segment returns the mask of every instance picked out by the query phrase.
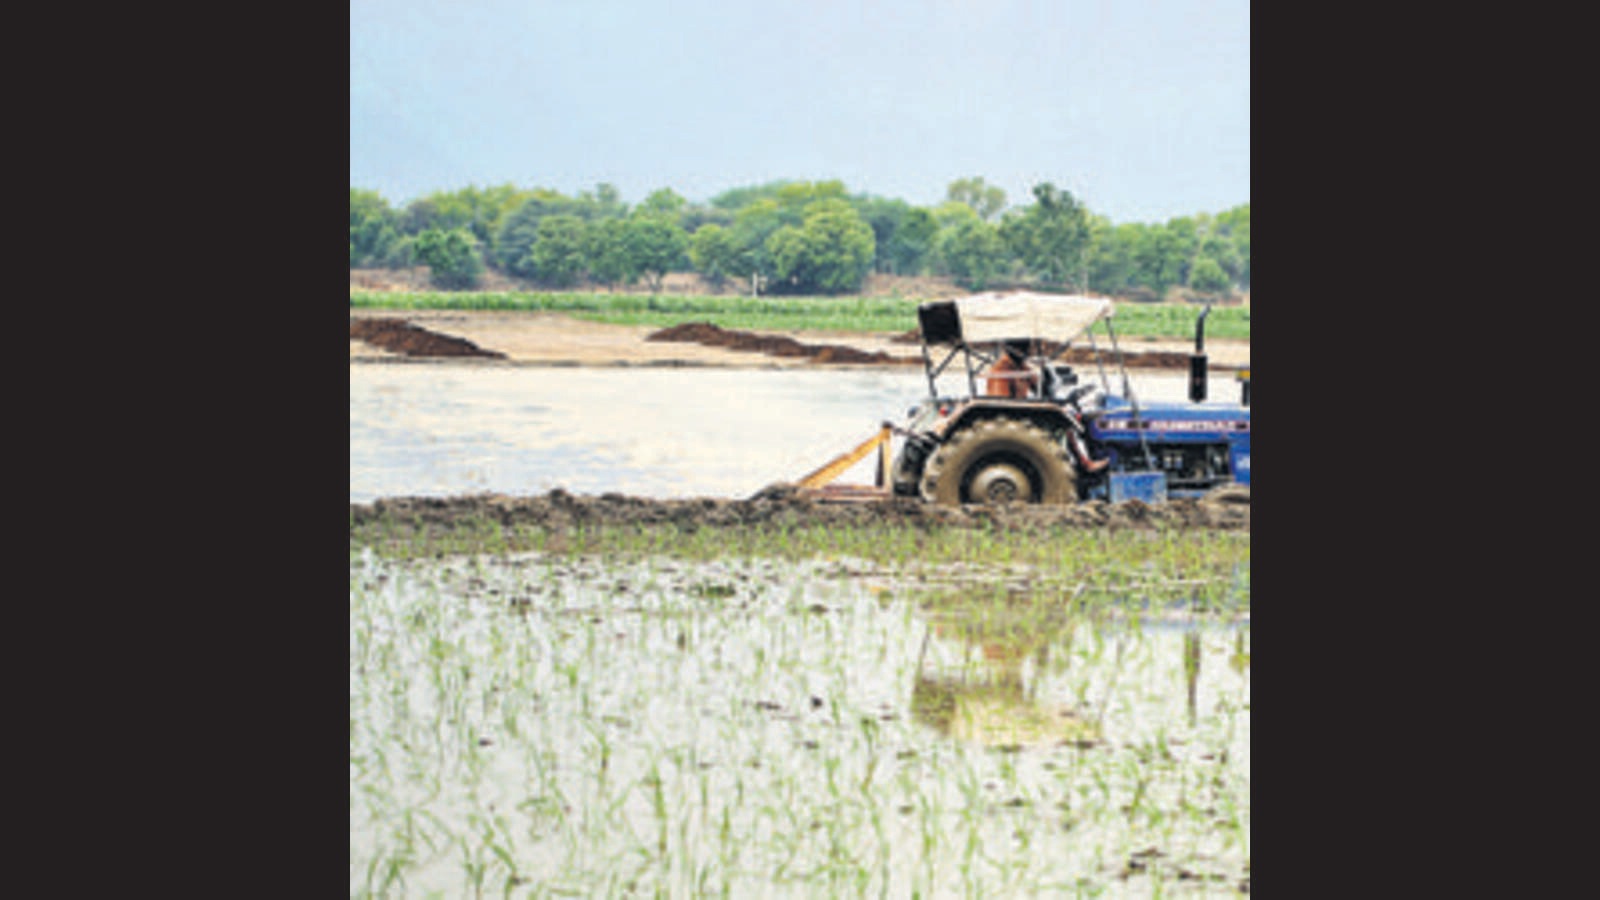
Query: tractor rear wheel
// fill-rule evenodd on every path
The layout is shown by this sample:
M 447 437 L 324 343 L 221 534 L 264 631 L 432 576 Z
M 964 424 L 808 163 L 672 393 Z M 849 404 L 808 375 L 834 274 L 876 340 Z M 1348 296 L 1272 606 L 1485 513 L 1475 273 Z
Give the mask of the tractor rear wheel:
M 951 437 L 927 460 L 919 488 L 923 498 L 942 505 L 977 504 L 999 505 L 1009 503 L 1067 504 L 1077 501 L 1076 474 L 1066 451 L 1041 428 L 1024 420 L 998 418 L 980 420 Z

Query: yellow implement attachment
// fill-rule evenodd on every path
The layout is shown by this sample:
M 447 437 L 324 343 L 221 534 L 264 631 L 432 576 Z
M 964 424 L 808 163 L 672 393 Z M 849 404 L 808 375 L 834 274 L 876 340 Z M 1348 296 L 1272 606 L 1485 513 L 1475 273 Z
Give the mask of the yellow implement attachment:
M 881 499 L 888 496 L 889 468 L 890 463 L 889 446 L 892 429 L 887 423 L 880 428 L 879 432 L 853 449 L 836 457 L 801 479 L 796 485 L 802 492 L 827 500 L 850 502 Z M 876 447 L 879 455 L 875 484 L 871 486 L 831 485 L 832 481 L 863 459 Z

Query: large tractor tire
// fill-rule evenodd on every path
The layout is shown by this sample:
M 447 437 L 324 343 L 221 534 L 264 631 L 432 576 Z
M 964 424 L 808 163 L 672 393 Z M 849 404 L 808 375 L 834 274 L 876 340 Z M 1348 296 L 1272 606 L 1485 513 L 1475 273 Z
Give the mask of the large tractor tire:
M 1027 421 L 1002 418 L 980 420 L 954 435 L 928 458 L 919 487 L 923 498 L 942 505 L 1028 503 L 1059 505 L 1077 502 L 1076 473 L 1066 451 L 1041 428 Z

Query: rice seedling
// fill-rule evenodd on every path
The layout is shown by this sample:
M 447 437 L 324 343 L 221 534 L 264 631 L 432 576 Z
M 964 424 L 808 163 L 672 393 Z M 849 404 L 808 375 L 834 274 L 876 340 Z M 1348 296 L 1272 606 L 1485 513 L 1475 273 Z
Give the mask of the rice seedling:
M 1235 565 L 1248 565 L 1248 544 L 1214 537 L 1053 536 L 1055 556 L 1020 545 L 1004 564 L 987 555 L 1004 534 L 871 534 L 798 528 L 765 536 L 725 533 L 675 544 L 648 532 L 589 529 L 558 550 L 459 555 L 351 553 L 351 895 L 621 894 L 863 896 L 1177 894 L 1248 880 L 1249 628 L 1215 603 L 1176 626 L 1151 613 L 1194 601 L 1196 580 L 1238 593 Z M 919 547 L 941 564 L 908 562 L 905 547 Z M 1231 608 L 1248 610 L 1248 582 Z

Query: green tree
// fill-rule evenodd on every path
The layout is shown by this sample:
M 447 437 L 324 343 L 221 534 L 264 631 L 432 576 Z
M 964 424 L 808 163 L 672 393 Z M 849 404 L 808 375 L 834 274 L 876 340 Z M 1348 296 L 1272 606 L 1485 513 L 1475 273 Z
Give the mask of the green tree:
M 635 270 L 643 275 L 652 293 L 659 293 L 665 273 L 678 269 L 683 262 L 688 240 L 682 228 L 668 218 L 647 213 L 634 215 L 627 220 L 623 232 L 623 239 L 627 254 Z
M 1005 192 L 1000 187 L 987 185 L 982 177 L 957 179 L 947 186 L 947 201 L 963 203 L 974 210 L 982 220 L 989 221 L 1005 208 L 1006 202 Z
M 536 279 L 538 266 L 532 257 L 532 250 L 539 238 L 539 227 L 544 219 L 559 215 L 565 215 L 580 219 L 582 204 L 553 190 L 539 188 L 532 191 L 512 210 L 501 221 L 493 247 L 492 261 L 502 270 L 521 277 Z
M 494 258 L 495 244 L 505 217 L 532 196 L 532 192 L 519 189 L 510 183 L 483 188 L 471 186 L 441 198 L 441 204 L 450 216 L 464 218 L 466 226 L 478 239 L 488 260 Z
M 448 289 L 466 289 L 476 285 L 485 268 L 476 238 L 465 227 L 444 231 L 433 229 L 426 230 L 416 237 L 415 254 L 417 261 L 430 267 L 430 279 L 435 286 Z
M 1235 231 L 1233 236 L 1237 254 L 1240 260 L 1240 269 L 1237 277 L 1241 286 L 1248 291 L 1251 281 L 1251 260 L 1250 227 L 1247 221 L 1240 229 Z
M 727 228 L 714 224 L 706 224 L 690 235 L 688 253 L 695 270 L 716 289 L 720 290 L 728 277 L 736 273 L 738 266 L 739 247 L 732 232 Z
M 1106 293 L 1123 294 L 1139 284 L 1133 252 L 1141 226 L 1135 223 L 1114 226 L 1103 217 L 1091 216 L 1089 263 L 1089 288 Z
M 1178 262 L 1176 270 L 1171 273 L 1174 278 L 1173 284 L 1187 285 L 1193 264 L 1199 251 L 1201 235 L 1200 222 L 1194 217 L 1184 216 L 1171 219 L 1165 226 L 1169 244 L 1171 258 Z
M 736 214 L 730 231 L 739 252 L 729 272 L 743 279 L 752 279 L 758 282 L 773 278 L 773 265 L 767 245 L 772 235 L 789 224 L 799 225 L 798 219 L 791 223 L 789 213 L 782 208 L 774 198 L 763 198 L 749 203 Z
M 399 230 L 405 234 L 420 236 L 423 232 L 431 230 L 443 232 L 466 226 L 468 219 L 461 211 L 452 211 L 442 208 L 438 195 L 430 195 L 411 201 L 399 215 L 398 220 Z
M 369 219 L 376 218 L 391 222 L 394 214 L 388 203 L 377 191 L 351 187 L 350 192 L 350 228 L 354 230 Z
M 704 226 L 713 224 L 726 228 L 732 225 L 734 217 L 731 212 L 710 206 L 700 205 L 690 205 L 679 215 L 679 223 L 691 236 Z
M 1035 202 L 1018 215 L 1006 215 L 1000 226 L 1001 237 L 1033 274 L 1046 284 L 1063 284 L 1078 278 L 1080 288 L 1089 249 L 1089 223 L 1087 210 L 1067 191 L 1045 181 L 1033 188 Z
M 862 220 L 866 222 L 874 233 L 874 243 L 878 251 L 873 262 L 873 270 L 881 272 L 891 271 L 892 267 L 887 252 L 911 208 L 909 204 L 902 200 L 861 195 L 850 199 L 850 203 Z
M 350 188 L 350 264 L 352 268 L 386 265 L 385 261 L 391 254 L 399 236 L 396 230 L 396 214 L 377 191 Z
M 713 208 L 734 214 L 761 200 L 771 200 L 776 204 L 779 190 L 784 186 L 793 183 L 788 181 L 775 181 L 762 185 L 748 186 L 728 189 L 711 198 L 709 205 Z
M 619 283 L 630 284 L 638 278 L 639 272 L 629 251 L 625 235 L 626 229 L 625 219 L 608 217 L 597 221 L 589 223 L 586 229 L 584 251 L 589 277 L 597 282 L 613 287 Z
M 1164 296 L 1169 288 L 1185 283 L 1192 248 L 1186 243 L 1182 229 L 1175 231 L 1164 224 L 1142 228 L 1132 252 L 1136 266 L 1138 283 L 1154 292 L 1158 297 Z
M 940 231 L 947 229 L 968 220 L 981 221 L 975 210 L 967 204 L 955 201 L 946 201 L 933 208 L 930 213 Z
M 457 228 L 466 228 L 474 235 L 489 260 L 497 260 L 496 245 L 503 221 L 509 213 L 534 196 L 534 192 L 520 190 L 510 183 L 486 188 L 471 186 L 455 191 L 436 191 L 414 201 L 399 215 L 398 230 L 405 235 L 417 235 L 428 229 L 446 231 Z
M 584 272 L 587 261 L 585 253 L 587 240 L 586 225 L 582 219 L 572 214 L 556 214 L 539 220 L 536 238 L 529 252 L 528 261 L 532 277 L 544 284 L 554 287 L 568 287 L 576 283 Z
M 767 184 L 729 189 L 712 198 L 709 205 L 713 209 L 731 216 L 731 223 L 727 225 L 738 248 L 738 257 L 728 269 L 730 275 L 749 280 L 755 285 L 778 280 L 769 246 L 772 236 L 784 226 L 802 228 L 805 211 L 811 203 L 825 199 L 847 201 L 844 183 L 837 181 L 809 182 L 775 181 Z
M 1203 255 L 1197 257 L 1191 268 L 1189 278 L 1189 287 L 1203 293 L 1218 293 L 1226 290 L 1231 284 L 1231 280 L 1220 264 L 1213 258 Z
M 628 212 L 626 204 L 622 203 L 618 189 L 611 183 L 601 182 L 593 190 L 581 192 L 577 200 L 577 213 L 587 221 L 593 222 L 609 218 L 621 218 L 626 216 Z
M 1220 260 L 1239 286 L 1248 290 L 1250 283 L 1250 205 L 1246 203 L 1218 214 L 1216 220 L 1218 234 L 1230 242 L 1233 247 L 1232 257 L 1236 262 L 1236 268 L 1230 269 L 1226 260 Z
M 958 222 L 953 226 L 940 232 L 938 237 L 937 254 L 945 270 L 961 284 L 969 289 L 981 290 L 988 286 L 994 277 L 1004 271 L 1009 255 L 996 227 L 975 217 Z
M 374 264 L 391 269 L 408 268 L 418 264 L 415 254 L 416 243 L 417 237 L 409 235 L 397 235 L 394 240 L 386 245 L 382 255 Z M 483 259 L 482 249 L 479 245 L 478 250 L 479 260 Z
M 676 222 L 688 205 L 688 201 L 669 188 L 663 188 L 653 192 L 645 198 L 633 212 L 637 215 L 649 215 Z
M 365 220 L 351 231 L 352 267 L 389 266 L 389 261 L 400 238 L 393 225 L 384 217 L 375 216 Z
M 796 211 L 803 211 L 812 205 L 823 200 L 847 200 L 847 193 L 844 184 L 837 180 L 813 182 L 790 182 L 782 184 L 776 192 L 776 198 L 780 205 Z
M 766 245 L 772 263 L 775 282 L 788 292 L 838 294 L 858 290 L 869 269 L 875 252 L 873 232 L 846 200 L 829 197 L 807 205 L 802 226 L 785 225 L 773 233 Z
M 1193 266 L 1189 274 L 1190 287 L 1196 287 L 1195 280 L 1198 276 L 1196 270 L 1201 259 L 1208 259 L 1216 263 L 1223 276 L 1229 285 L 1240 282 L 1244 265 L 1236 244 L 1227 236 L 1213 230 L 1199 240 L 1199 245 Z
M 811 270 L 812 251 L 803 229 L 792 225 L 784 225 L 772 234 L 766 242 L 766 251 L 771 263 L 776 289 L 781 293 L 804 293 L 811 283 Z
M 934 252 L 934 242 L 938 229 L 937 222 L 929 211 L 918 206 L 908 210 L 886 247 L 880 243 L 879 257 L 886 260 L 888 271 L 904 275 L 916 275 L 924 272 Z

